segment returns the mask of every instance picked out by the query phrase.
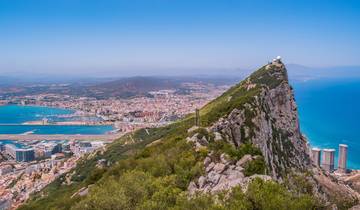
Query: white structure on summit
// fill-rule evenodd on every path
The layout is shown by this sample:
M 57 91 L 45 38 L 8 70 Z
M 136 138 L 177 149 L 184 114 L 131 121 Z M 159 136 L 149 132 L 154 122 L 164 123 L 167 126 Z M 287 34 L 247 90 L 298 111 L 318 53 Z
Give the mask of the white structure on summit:
M 272 64 L 281 63 L 281 56 L 278 56 L 272 60 Z

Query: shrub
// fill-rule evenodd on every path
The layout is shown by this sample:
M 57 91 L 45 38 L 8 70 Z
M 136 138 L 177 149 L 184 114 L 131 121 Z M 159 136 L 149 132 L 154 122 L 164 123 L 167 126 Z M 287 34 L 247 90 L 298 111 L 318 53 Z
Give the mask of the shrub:
M 261 156 L 260 158 L 255 159 L 249 162 L 245 165 L 244 171 L 244 175 L 246 176 L 250 176 L 256 174 L 265 174 L 266 170 L 266 165 L 264 160 Z

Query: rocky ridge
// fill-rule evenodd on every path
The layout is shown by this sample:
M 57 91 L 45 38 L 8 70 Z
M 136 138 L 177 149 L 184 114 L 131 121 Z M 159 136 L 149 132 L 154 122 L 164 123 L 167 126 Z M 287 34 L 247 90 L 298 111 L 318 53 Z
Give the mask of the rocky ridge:
M 288 81 L 287 74 L 284 64 L 280 60 L 276 60 L 261 69 L 256 73 L 249 77 L 243 85 L 247 91 L 253 88 L 259 88 L 259 93 L 253 97 L 252 101 L 244 104 L 242 108 L 233 110 L 229 115 L 221 119 L 212 126 L 211 130 L 219 133 L 224 137 L 226 141 L 237 147 L 243 143 L 250 142 L 260 148 L 267 164 L 269 167 L 269 174 L 276 179 L 282 178 L 290 170 L 296 169 L 303 170 L 307 168 L 310 164 L 307 143 L 306 139 L 301 135 L 298 118 L 297 107 L 295 102 L 293 93 Z
M 250 91 L 256 92 L 239 106 L 235 108 L 227 115 L 221 117 L 216 122 L 205 128 L 209 135 L 205 136 L 196 132 L 198 127 L 189 128 L 189 135 L 187 142 L 192 143 L 197 151 L 209 149 L 209 144 L 213 141 L 217 142 L 224 141 L 236 148 L 240 148 L 244 144 L 252 144 L 261 150 L 262 156 L 245 155 L 238 160 L 234 160 L 224 153 L 218 158 L 214 156 L 214 151 L 210 150 L 203 162 L 205 173 L 196 180 L 190 183 L 188 190 L 191 195 L 199 192 L 215 194 L 225 190 L 230 190 L 236 186 L 241 186 L 242 191 L 246 192 L 247 186 L 253 179 L 257 178 L 282 182 L 289 179 L 289 174 L 298 174 L 302 177 L 305 173 L 309 173 L 305 178 L 311 187 L 310 193 L 314 195 L 327 206 L 331 206 L 335 203 L 356 203 L 359 198 L 359 194 L 346 184 L 340 182 L 319 168 L 314 167 L 310 161 L 308 144 L 306 138 L 301 134 L 296 105 L 292 89 L 288 81 L 286 68 L 280 60 L 276 59 L 250 76 L 238 87 L 244 96 Z M 256 174 L 249 176 L 245 176 L 244 169 L 248 163 L 259 158 L 263 158 L 267 167 L 266 174 Z M 235 100 L 235 94 L 228 96 L 227 101 Z

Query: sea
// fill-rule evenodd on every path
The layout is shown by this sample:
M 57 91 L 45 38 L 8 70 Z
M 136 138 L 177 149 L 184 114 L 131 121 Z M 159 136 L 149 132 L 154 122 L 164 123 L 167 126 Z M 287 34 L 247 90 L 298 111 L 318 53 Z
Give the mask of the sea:
M 312 147 L 327 148 L 332 148 L 336 149 L 336 158 L 335 163 L 337 163 L 338 148 L 339 144 L 348 144 L 348 167 L 352 169 L 360 169 L 360 78 L 355 79 L 349 78 L 342 78 L 340 79 L 316 79 L 304 81 L 291 81 L 291 85 L 293 86 L 300 119 L 301 132 L 307 137 Z M 19 125 L 24 122 L 44 119 L 44 117 L 55 121 L 61 118 L 62 115 L 70 114 L 74 112 L 73 110 L 46 107 L 30 106 L 21 106 L 11 105 L 9 106 L 0 106 L 0 124 L 10 123 L 15 125 L 0 125 L 0 134 L 22 134 L 27 132 L 31 132 L 35 134 L 103 134 L 113 130 L 113 126 L 76 126 L 72 125 L 66 126 L 59 126 L 49 125 L 45 126 L 33 125 Z
M 305 81 L 298 81 L 292 82 L 299 113 L 301 130 L 308 139 L 312 147 L 327 148 L 331 148 L 336 149 L 336 156 L 335 165 L 337 165 L 337 157 L 339 150 L 339 144 L 348 144 L 348 168 L 355 169 L 360 169 L 360 79 L 343 79 L 317 79 Z
M 0 134 L 24 134 L 28 133 L 39 134 L 104 134 L 114 130 L 113 126 L 109 125 L 42 125 L 22 125 L 22 123 L 30 121 L 37 121 L 46 118 L 50 121 L 59 121 L 63 120 L 63 116 L 66 115 L 72 114 L 76 111 L 73 110 L 57 108 L 38 106 L 27 106 L 9 105 L 4 106 L 0 106 Z

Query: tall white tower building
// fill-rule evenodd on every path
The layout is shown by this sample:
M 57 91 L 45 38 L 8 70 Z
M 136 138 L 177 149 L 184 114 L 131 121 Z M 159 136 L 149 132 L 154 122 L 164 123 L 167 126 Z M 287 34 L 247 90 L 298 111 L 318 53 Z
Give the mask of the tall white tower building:
M 344 144 L 339 144 L 339 152 L 338 167 L 338 171 L 341 173 L 346 173 L 347 169 L 347 154 L 348 146 Z
M 322 166 L 323 169 L 329 172 L 333 172 L 334 170 L 334 161 L 335 153 L 335 149 L 323 149 Z
M 320 167 L 321 154 L 321 150 L 318 148 L 312 148 L 311 151 L 311 157 L 312 163 L 318 167 Z

